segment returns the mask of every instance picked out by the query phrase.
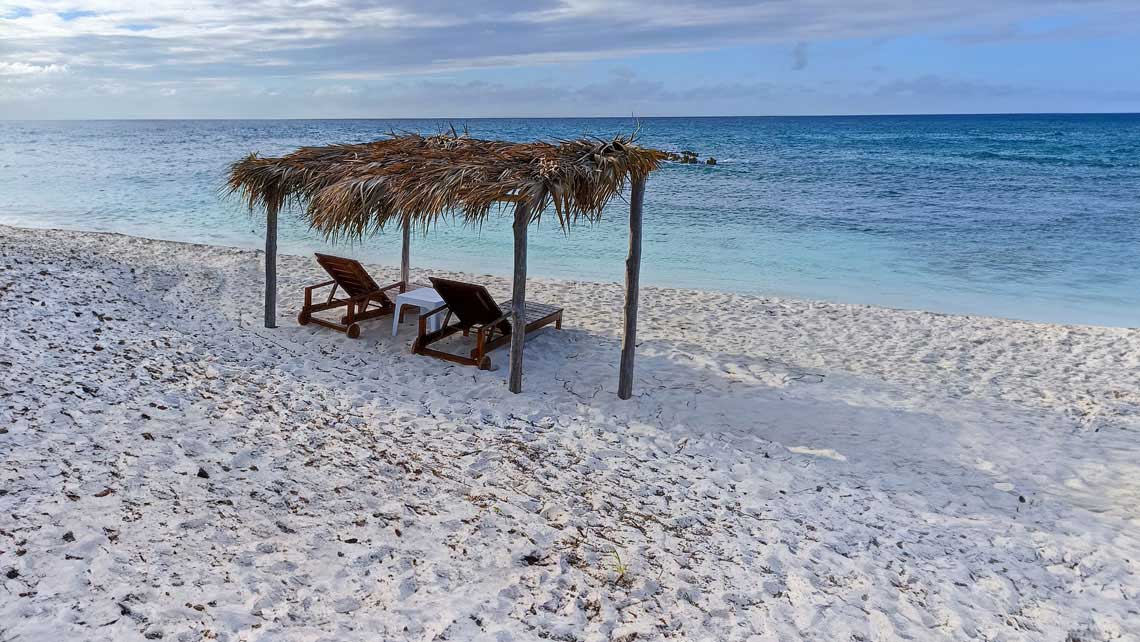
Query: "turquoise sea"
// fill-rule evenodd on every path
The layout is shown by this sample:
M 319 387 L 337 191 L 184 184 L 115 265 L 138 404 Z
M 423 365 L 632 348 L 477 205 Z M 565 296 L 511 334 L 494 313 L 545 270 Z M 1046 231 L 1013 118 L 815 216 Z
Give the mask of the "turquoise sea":
M 646 195 L 644 283 L 1059 322 L 1140 326 L 1140 115 L 1002 115 L 962 116 L 651 118 L 640 121 L 642 143 L 670 150 L 690 149 L 719 160 L 716 166 L 670 164 L 651 178 Z M 370 141 L 394 129 L 433 133 L 454 124 L 476 136 L 520 141 L 630 132 L 631 119 L 457 119 L 450 121 L 374 120 L 0 122 L 0 224 L 121 232 L 156 238 L 257 248 L 263 243 L 263 222 L 220 193 L 228 163 L 253 151 L 275 156 L 302 145 Z M 552 219 L 532 233 L 529 254 L 531 275 L 601 281 L 621 281 L 627 240 L 623 202 L 603 222 L 562 233 Z M 476 230 L 446 223 L 413 244 L 414 265 L 506 275 L 512 266 L 509 222 L 505 217 Z M 282 223 L 282 251 L 301 254 L 329 248 L 299 220 L 287 216 Z M 335 251 L 389 264 L 398 263 L 399 237 L 394 234 Z

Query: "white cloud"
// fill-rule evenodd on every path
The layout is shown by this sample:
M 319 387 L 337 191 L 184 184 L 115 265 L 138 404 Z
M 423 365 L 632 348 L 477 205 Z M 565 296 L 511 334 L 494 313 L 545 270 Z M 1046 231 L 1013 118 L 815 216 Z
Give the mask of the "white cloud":
M 657 52 L 712 48 L 746 42 L 807 42 L 823 39 L 897 36 L 945 29 L 988 28 L 997 35 L 1016 20 L 1054 12 L 1097 9 L 1097 29 L 1120 28 L 1139 12 L 1135 0 L 958 0 L 954 2 L 913 2 L 909 0 L 808 0 L 773 2 L 746 0 L 536 0 L 527 4 L 501 0 L 469 0 L 465 2 L 394 0 L 379 5 L 365 0 L 318 0 L 302 3 L 283 3 L 276 0 L 206 3 L 187 0 L 21 0 L 20 18 L 0 19 L 0 61 L 34 49 L 85 59 L 91 68 L 148 69 L 157 74 L 216 75 L 219 68 L 246 75 L 287 74 L 297 77 L 377 77 L 457 68 L 545 64 Z
M 368 86 L 435 76 L 446 80 L 496 69 L 582 64 L 591 61 L 715 49 L 750 43 L 775 43 L 792 48 L 791 66 L 809 76 L 825 64 L 822 42 L 935 34 L 966 47 L 1008 38 L 1024 40 L 1026 33 L 1010 26 L 1040 16 L 1078 16 L 1053 29 L 1033 29 L 1033 39 L 1140 33 L 1140 5 L 1134 0 L 858 0 L 533 0 L 524 4 L 513 0 L 386 0 L 310 0 L 301 3 L 264 0 L 201 3 L 196 0 L 19 0 L 20 11 L 0 13 L 0 77 L 55 77 L 58 91 L 72 94 L 142 95 L 189 86 L 232 95 L 259 96 L 288 87 L 309 98 L 364 96 Z
M 39 65 L 22 62 L 8 62 L 0 61 L 0 76 L 32 76 L 65 73 L 68 65 L 54 64 Z
M 315 97 L 341 97 L 354 95 L 360 92 L 355 87 L 344 85 L 337 85 L 335 86 L 321 87 L 313 91 L 312 94 Z

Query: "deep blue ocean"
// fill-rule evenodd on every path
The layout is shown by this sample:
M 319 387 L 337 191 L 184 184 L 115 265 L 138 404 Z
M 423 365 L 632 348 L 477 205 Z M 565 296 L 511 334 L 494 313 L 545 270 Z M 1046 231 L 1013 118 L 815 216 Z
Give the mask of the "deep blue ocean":
M 641 120 L 641 143 L 669 150 L 691 149 L 718 160 L 717 166 L 669 164 L 650 178 L 646 196 L 644 283 L 1059 322 L 1140 326 L 1140 115 L 1004 115 L 998 116 L 655 118 Z M 394 129 L 434 133 L 454 124 L 479 137 L 522 141 L 630 132 L 631 119 L 457 119 L 452 121 L 364 120 L 0 122 L 0 223 L 117 232 L 156 238 L 258 248 L 263 244 L 263 223 L 221 192 L 228 164 L 252 151 L 278 156 L 299 146 L 373 140 Z M 621 281 L 627 240 L 624 203 L 616 203 L 603 222 L 562 233 L 552 217 L 531 235 L 529 254 L 531 275 L 601 281 Z M 506 275 L 512 266 L 509 222 L 505 217 L 477 229 L 446 223 L 413 244 L 413 265 Z M 377 262 L 398 264 L 399 238 L 395 233 L 334 251 Z M 282 251 L 299 254 L 329 248 L 300 221 L 287 215 L 282 223 Z

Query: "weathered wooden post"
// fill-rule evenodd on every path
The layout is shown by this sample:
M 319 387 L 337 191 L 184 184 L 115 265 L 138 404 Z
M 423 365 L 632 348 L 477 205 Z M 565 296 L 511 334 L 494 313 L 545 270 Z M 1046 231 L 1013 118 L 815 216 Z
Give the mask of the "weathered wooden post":
M 264 327 L 269 328 L 276 328 L 276 266 L 277 244 L 277 208 L 267 207 L 265 251 L 265 296 Z
M 410 251 L 411 229 L 411 220 L 409 219 L 405 224 L 403 228 L 403 239 L 401 259 L 400 281 L 404 284 L 401 288 L 401 292 L 409 290 L 410 268 Z
M 513 225 L 514 241 L 514 261 L 512 299 L 512 314 L 511 323 L 513 331 L 511 336 L 509 366 L 509 390 L 513 393 L 521 393 L 523 368 L 523 348 L 525 340 L 526 315 L 525 310 L 525 298 L 527 251 L 527 230 L 532 212 L 528 203 L 518 201 L 515 208 L 515 216 Z
M 618 396 L 622 399 L 629 399 L 632 395 L 637 322 L 642 241 L 642 215 L 645 180 L 644 176 L 632 178 L 629 223 L 630 230 L 629 249 L 626 264 L 626 289 L 624 307 L 624 331 L 622 341 L 619 375 Z

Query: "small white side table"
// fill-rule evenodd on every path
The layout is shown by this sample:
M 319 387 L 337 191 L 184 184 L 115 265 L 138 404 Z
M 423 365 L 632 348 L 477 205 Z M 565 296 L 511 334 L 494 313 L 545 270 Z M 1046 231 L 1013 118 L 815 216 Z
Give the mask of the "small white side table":
M 399 294 L 394 303 L 392 336 L 397 336 L 401 309 L 404 306 L 415 306 L 419 308 L 421 314 L 434 309 L 443 304 L 443 300 L 433 288 L 421 288 Z M 429 331 L 434 331 L 441 328 L 444 312 L 440 312 L 427 318 L 427 326 Z

